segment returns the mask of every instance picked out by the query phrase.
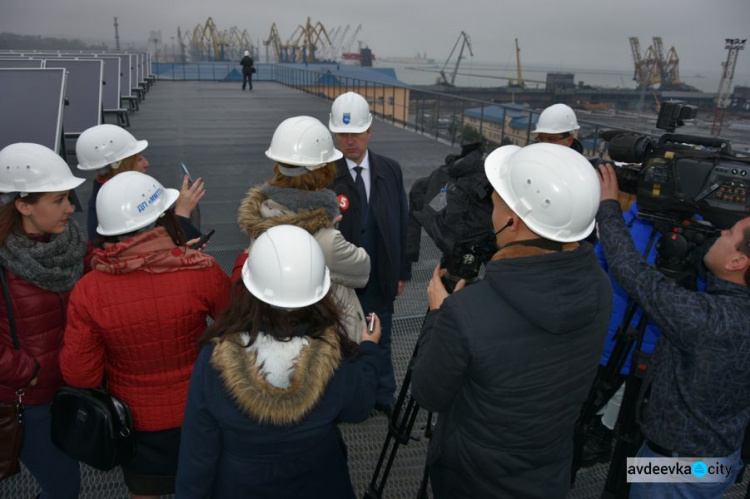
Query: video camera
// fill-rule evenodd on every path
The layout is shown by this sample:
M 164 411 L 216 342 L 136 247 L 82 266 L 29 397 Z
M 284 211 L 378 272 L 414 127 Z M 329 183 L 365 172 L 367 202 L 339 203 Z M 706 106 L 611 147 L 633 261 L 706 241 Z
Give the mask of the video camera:
M 750 189 L 750 159 L 732 155 L 730 142 L 724 139 L 674 134 L 676 128 L 683 125 L 685 120 L 695 118 L 697 109 L 679 102 L 664 102 L 655 126 L 668 132 L 655 141 L 645 136 L 629 133 L 617 133 L 609 139 L 609 155 L 612 160 L 630 164 L 616 169 L 620 190 L 636 195 L 640 212 L 666 216 L 678 221 L 696 214 L 720 229 L 728 228 L 749 214 L 748 193 Z
M 697 108 L 680 102 L 671 101 L 663 103 L 658 116 L 656 127 L 668 131 L 656 140 L 630 132 L 606 132 L 601 135 L 609 142 L 609 155 L 612 160 L 623 163 L 615 167 L 620 190 L 636 195 L 640 218 L 651 221 L 659 232 L 670 235 L 661 239 L 656 265 L 679 279 L 689 261 L 692 250 L 718 234 L 718 229 L 726 229 L 750 214 L 748 195 L 750 188 L 750 159 L 733 155 L 729 141 L 719 138 L 674 134 L 675 130 L 697 114 Z
M 447 270 L 447 279 L 442 280 L 450 292 L 461 278 L 471 283 L 478 277 L 481 265 L 487 262 L 497 250 L 495 239 L 492 229 L 492 206 L 491 195 L 493 190 L 484 172 L 484 151 L 480 143 L 464 145 L 460 154 L 447 156 L 444 163 L 427 178 L 418 180 L 412 189 L 412 199 L 418 198 L 424 202 L 411 204 L 412 215 L 442 252 L 441 267 Z M 415 190 L 421 191 L 417 197 Z

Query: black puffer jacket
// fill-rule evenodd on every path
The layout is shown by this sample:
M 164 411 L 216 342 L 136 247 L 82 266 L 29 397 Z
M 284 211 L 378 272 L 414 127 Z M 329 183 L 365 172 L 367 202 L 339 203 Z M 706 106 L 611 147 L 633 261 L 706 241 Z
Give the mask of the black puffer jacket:
M 606 334 L 612 306 L 612 292 L 609 279 L 601 269 L 590 245 L 573 243 L 560 252 L 551 252 L 534 247 L 512 246 L 499 251 L 488 266 L 485 279 L 450 296 L 438 311 L 430 312 L 424 324 L 412 377 L 412 393 L 421 407 L 440 413 L 435 435 L 431 441 L 428 455 L 435 498 L 564 498 L 568 490 L 573 428 L 596 371 Z

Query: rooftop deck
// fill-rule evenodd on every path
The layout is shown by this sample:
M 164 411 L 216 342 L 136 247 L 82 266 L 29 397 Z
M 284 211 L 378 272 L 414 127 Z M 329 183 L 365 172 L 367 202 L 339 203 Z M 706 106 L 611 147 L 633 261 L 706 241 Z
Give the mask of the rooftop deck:
M 161 82 L 154 86 L 137 112 L 131 118 L 131 132 L 136 138 L 149 140 L 149 146 L 145 153 L 151 164 L 150 173 L 168 187 L 177 187 L 181 176 L 179 164 L 184 161 L 194 178 L 203 177 L 208 191 L 201 205 L 202 228 L 217 230 L 206 251 L 215 257 L 228 274 L 235 258 L 248 244 L 247 238 L 236 226 L 236 208 L 247 190 L 271 176 L 271 163 L 264 154 L 276 126 L 285 118 L 302 114 L 313 116 L 327 124 L 330 102 L 274 83 L 255 82 L 253 92 L 242 92 L 238 82 Z M 394 321 L 393 356 L 397 380 L 402 380 L 416 341 L 427 305 L 425 293 L 427 282 L 439 258 L 439 252 L 423 234 L 422 254 L 405 293 L 397 300 Z M 376 151 L 398 160 L 402 165 L 407 191 L 413 182 L 444 162 L 445 155 L 456 151 L 431 139 L 376 120 L 370 145 Z M 387 431 L 387 422 L 384 416 L 378 415 L 359 425 L 341 425 L 348 446 L 351 475 L 359 497 L 368 485 Z M 414 498 L 420 483 L 426 452 L 426 440 L 422 438 L 399 450 L 383 497 L 390 498 Z M 128 497 L 118 468 L 105 474 L 84 466 L 82 470 L 82 498 Z M 600 465 L 580 472 L 575 489 L 569 494 L 569 498 L 599 498 L 603 489 L 607 466 Z M 25 470 L 21 475 L 0 483 L 0 498 L 30 498 L 38 491 Z M 421 437 L 426 415 L 422 410 L 415 426 L 414 436 Z M 88 183 L 78 190 L 82 203 L 86 205 L 91 188 Z M 736 486 L 728 497 L 743 497 L 748 478 L 743 486 Z M 84 214 L 78 214 L 79 220 L 84 223 Z M 69 163 L 76 165 L 72 156 Z

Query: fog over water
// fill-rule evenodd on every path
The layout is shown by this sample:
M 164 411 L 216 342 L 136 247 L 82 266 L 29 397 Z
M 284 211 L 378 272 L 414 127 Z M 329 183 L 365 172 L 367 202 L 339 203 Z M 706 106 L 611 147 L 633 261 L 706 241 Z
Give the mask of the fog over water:
M 153 50 L 154 44 L 148 42 L 152 32 L 161 32 L 160 52 L 168 55 L 174 48 L 178 25 L 185 34 L 211 17 L 217 28 L 247 30 L 263 59 L 271 25 L 276 23 L 281 40 L 286 41 L 309 16 L 313 24 L 319 22 L 330 32 L 349 25 L 351 36 L 359 24 L 363 26 L 348 48 L 356 50 L 359 41 L 371 48 L 378 57 L 410 57 L 425 53 L 441 67 L 463 29 L 471 38 L 474 56 L 461 61 L 460 73 L 515 77 L 515 38 L 519 39 L 524 78 L 533 85 L 533 80 L 543 81 L 546 71 L 574 72 L 578 82 L 613 87 L 633 88 L 633 59 L 628 38 L 637 35 L 644 53 L 656 35 L 662 37 L 665 52 L 674 46 L 680 59 L 681 80 L 704 91 L 716 92 L 727 52 L 724 47 L 725 38 L 750 38 L 750 0 L 630 0 L 626 2 L 579 0 L 498 1 L 494 0 L 380 0 L 376 2 L 354 2 L 350 0 L 257 0 L 216 0 L 212 2 L 197 0 L 132 0 L 125 2 L 94 0 L 0 0 L 0 32 L 72 38 L 114 46 L 113 17 L 118 17 L 121 46 Z M 436 74 L 408 69 L 414 64 L 382 63 L 396 68 L 399 78 L 409 83 L 434 83 Z M 750 47 L 739 54 L 734 81 L 736 85 L 750 85 Z M 505 85 L 507 80 L 494 80 L 458 74 L 457 85 Z

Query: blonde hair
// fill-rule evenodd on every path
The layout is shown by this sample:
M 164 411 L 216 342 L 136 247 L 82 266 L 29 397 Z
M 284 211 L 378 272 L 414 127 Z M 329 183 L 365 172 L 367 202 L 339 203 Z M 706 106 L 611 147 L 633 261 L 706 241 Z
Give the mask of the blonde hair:
M 324 189 L 330 185 L 336 177 L 337 171 L 336 162 L 331 162 L 322 167 L 298 176 L 286 176 L 281 173 L 279 169 L 279 164 L 286 168 L 305 168 L 281 163 L 275 163 L 273 169 L 275 176 L 267 182 L 270 185 L 286 188 L 291 188 L 311 191 Z
M 127 171 L 131 171 L 135 170 L 138 164 L 138 158 L 141 153 L 138 153 L 120 161 L 117 168 L 110 167 L 106 173 L 97 175 L 103 180 L 109 180 L 118 174 Z

